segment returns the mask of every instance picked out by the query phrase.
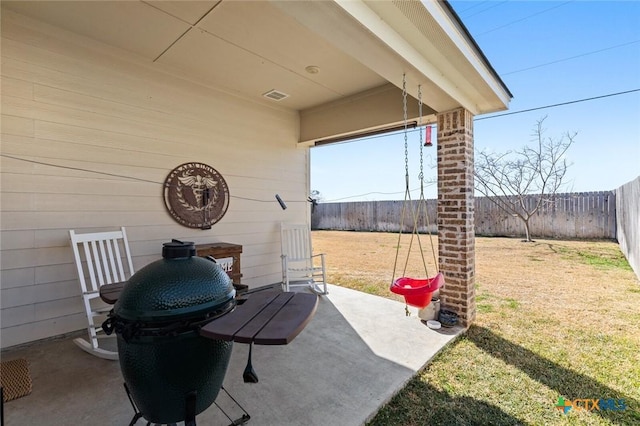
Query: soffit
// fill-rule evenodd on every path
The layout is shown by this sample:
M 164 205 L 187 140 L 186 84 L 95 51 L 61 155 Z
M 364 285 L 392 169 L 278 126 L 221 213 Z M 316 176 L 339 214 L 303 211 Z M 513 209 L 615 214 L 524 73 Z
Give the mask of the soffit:
M 235 93 L 245 98 L 286 109 L 305 111 L 345 100 L 389 83 L 401 88 L 405 74 L 408 93 L 417 98 L 417 87 L 421 87 L 425 104 L 435 111 L 445 111 L 462 106 L 477 114 L 506 109 L 510 96 L 458 19 L 443 3 L 433 0 L 372 1 L 366 0 L 302 1 L 256 1 L 209 0 L 201 1 L 2 1 L 3 7 L 119 49 L 122 54 L 157 69 L 197 83 Z M 264 98 L 262 94 L 273 89 L 288 94 L 287 98 L 277 102 Z M 319 73 L 311 74 L 304 69 L 309 66 L 318 67 Z
M 385 84 L 386 80 L 373 71 L 305 27 L 270 3 L 262 1 L 131 1 L 123 2 L 101 1 L 55 1 L 3 2 L 3 6 L 16 12 L 98 41 L 133 53 L 152 66 L 207 86 L 224 89 L 254 100 L 274 105 L 274 101 L 263 98 L 262 94 L 273 89 L 286 93 L 289 97 L 276 103 L 280 107 L 298 110 L 315 106 Z M 309 65 L 319 67 L 320 73 L 309 74 L 305 69 Z
M 182 34 L 190 28 L 189 24 L 173 17 L 162 11 L 138 1 L 111 2 L 105 1 L 22 1 L 3 2 L 3 6 L 17 12 L 52 25 L 99 41 L 109 45 L 119 47 L 146 58 L 154 59 L 169 45 Z
M 222 0 L 206 1 L 199 0 L 197 1 L 143 1 L 141 2 L 165 12 L 169 15 L 178 18 L 191 25 L 195 25 L 204 15 L 219 4 Z

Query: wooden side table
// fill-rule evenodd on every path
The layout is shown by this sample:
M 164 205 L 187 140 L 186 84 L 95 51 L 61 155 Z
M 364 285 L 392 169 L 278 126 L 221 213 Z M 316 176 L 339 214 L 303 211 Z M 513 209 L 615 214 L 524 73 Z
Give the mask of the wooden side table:
M 239 294 L 246 292 L 248 286 L 241 284 L 241 261 L 242 245 L 221 242 L 213 243 L 199 244 L 195 246 L 197 256 L 205 257 L 210 256 L 214 257 L 219 265 L 224 269 L 232 280 L 234 286 Z

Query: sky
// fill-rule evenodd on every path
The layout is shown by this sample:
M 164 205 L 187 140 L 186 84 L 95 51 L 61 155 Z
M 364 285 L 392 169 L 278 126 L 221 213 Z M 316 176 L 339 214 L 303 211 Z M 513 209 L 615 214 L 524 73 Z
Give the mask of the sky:
M 640 1 L 538 1 L 493 0 L 489 1 L 449 1 L 513 96 L 507 112 L 512 114 L 498 117 L 502 112 L 477 116 L 474 122 L 474 141 L 476 150 L 501 153 L 532 144 L 535 123 L 546 116 L 544 123 L 546 137 L 558 138 L 568 132 L 578 132 L 575 141 L 566 156 L 570 166 L 565 181 L 565 192 L 605 191 L 614 189 L 640 176 L 640 91 L 528 112 L 516 113 L 524 110 L 628 91 L 640 88 Z M 351 142 L 312 148 L 311 153 L 311 191 L 319 191 L 322 202 L 391 200 L 404 198 L 404 134 L 400 132 Z M 419 196 L 419 168 L 418 131 L 407 134 L 409 141 L 410 185 L 412 198 Z M 424 149 L 425 198 L 436 198 L 436 146 Z

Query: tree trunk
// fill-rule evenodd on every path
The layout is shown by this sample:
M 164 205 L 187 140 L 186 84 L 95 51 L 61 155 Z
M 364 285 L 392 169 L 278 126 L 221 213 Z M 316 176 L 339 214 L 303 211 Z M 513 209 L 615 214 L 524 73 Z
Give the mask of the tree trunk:
M 523 241 L 528 242 L 532 242 L 533 240 L 531 239 L 529 223 L 529 219 L 527 218 L 525 221 L 523 218 L 524 225 L 525 227 L 526 239 Z

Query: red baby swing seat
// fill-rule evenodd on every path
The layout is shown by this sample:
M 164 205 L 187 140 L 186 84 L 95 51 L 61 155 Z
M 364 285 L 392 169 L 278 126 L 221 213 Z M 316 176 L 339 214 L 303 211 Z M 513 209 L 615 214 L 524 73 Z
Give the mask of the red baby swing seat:
M 401 277 L 395 280 L 389 289 L 394 293 L 404 296 L 407 305 L 419 308 L 424 308 L 430 304 L 434 292 L 436 292 L 444 283 L 444 275 L 439 271 L 434 277 L 418 279 L 407 277 Z

